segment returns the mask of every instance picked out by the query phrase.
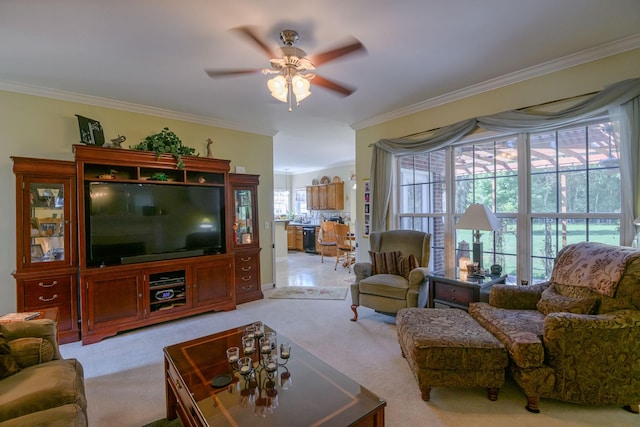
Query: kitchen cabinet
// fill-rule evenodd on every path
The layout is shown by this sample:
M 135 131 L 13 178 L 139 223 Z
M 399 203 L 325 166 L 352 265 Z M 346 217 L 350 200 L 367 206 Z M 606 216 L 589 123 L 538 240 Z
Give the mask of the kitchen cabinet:
M 16 269 L 13 273 L 17 288 L 17 311 L 36 311 L 56 307 L 59 313 L 58 329 L 60 343 L 66 343 L 79 340 L 77 290 L 76 203 L 76 172 L 74 162 L 17 157 L 12 157 L 16 184 Z
M 299 251 L 303 251 L 304 250 L 303 237 L 303 227 L 301 226 L 295 226 L 295 249 Z
M 310 210 L 340 210 L 344 209 L 344 182 L 334 183 L 316 185 L 307 187 L 307 208 Z M 311 198 L 308 197 L 310 193 Z
M 233 250 L 235 254 L 235 299 L 238 304 L 264 298 L 261 288 L 260 267 L 260 251 L 258 227 L 257 194 L 257 188 L 259 184 L 259 176 L 247 174 L 229 174 L 229 182 L 233 198 L 234 216 L 234 227 Z
M 286 229 L 287 233 L 287 249 L 290 250 L 296 250 L 296 227 L 292 225 L 287 225 Z

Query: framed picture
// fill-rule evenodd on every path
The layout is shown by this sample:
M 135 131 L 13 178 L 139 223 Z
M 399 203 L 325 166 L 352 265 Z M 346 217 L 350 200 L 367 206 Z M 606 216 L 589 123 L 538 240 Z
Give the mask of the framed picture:
M 370 233 L 370 225 L 371 201 L 370 180 L 366 178 L 363 183 L 364 197 L 364 220 L 363 237 L 368 238 Z
M 40 260 L 44 257 L 44 252 L 41 244 L 32 244 L 31 247 L 31 259 L 34 260 Z
M 41 218 L 39 221 L 39 228 L 41 236 L 57 236 L 61 234 L 61 218 Z
M 104 134 L 103 129 L 101 125 L 98 121 L 85 117 L 78 115 L 76 115 L 78 122 L 80 134 L 80 139 L 82 143 L 89 145 L 95 145 L 100 146 L 104 145 Z

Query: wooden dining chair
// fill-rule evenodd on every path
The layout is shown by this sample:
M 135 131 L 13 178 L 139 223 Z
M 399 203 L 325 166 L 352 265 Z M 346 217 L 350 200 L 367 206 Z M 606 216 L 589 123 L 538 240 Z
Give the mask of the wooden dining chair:
M 347 224 L 343 224 L 335 223 L 335 234 L 337 246 L 336 262 L 334 270 L 336 270 L 339 262 L 342 257 L 343 261 L 343 266 L 347 267 L 350 273 L 351 272 L 352 256 L 355 250 L 353 243 L 354 239 L 350 231 L 350 226 Z
M 321 223 L 321 234 L 319 237 L 319 242 L 321 257 L 321 263 L 323 263 L 325 254 L 330 248 L 336 248 L 337 244 L 334 225 L 337 223 L 330 221 L 325 221 Z

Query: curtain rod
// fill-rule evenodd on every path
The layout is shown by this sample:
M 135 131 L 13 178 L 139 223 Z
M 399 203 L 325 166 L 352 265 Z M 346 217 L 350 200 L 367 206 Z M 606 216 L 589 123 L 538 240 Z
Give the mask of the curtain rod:
M 585 94 L 577 95 L 555 100 L 519 108 L 513 111 L 521 111 L 561 102 L 567 101 L 597 94 L 600 91 L 593 91 Z M 401 139 L 412 137 L 436 131 L 442 128 L 441 127 L 437 127 L 431 129 L 417 132 L 403 136 L 398 138 Z M 367 146 L 371 147 L 376 143 L 372 143 Z

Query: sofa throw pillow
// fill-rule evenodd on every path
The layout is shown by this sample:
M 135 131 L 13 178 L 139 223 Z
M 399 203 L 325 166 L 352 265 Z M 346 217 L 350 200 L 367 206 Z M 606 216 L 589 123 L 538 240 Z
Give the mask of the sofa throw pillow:
M 412 270 L 419 267 L 419 264 L 416 257 L 413 255 L 409 255 L 407 256 L 399 256 L 397 260 L 397 266 L 398 274 L 404 277 L 409 281 L 409 275 Z
M 0 379 L 7 377 L 16 373 L 21 369 L 11 354 L 11 349 L 3 333 L 0 332 Z
M 54 350 L 51 342 L 44 338 L 30 337 L 14 339 L 8 343 L 11 349 L 11 355 L 21 368 L 25 368 L 34 365 L 51 361 L 54 356 Z
M 541 297 L 536 306 L 538 311 L 545 315 L 555 312 L 564 312 L 578 314 L 591 314 L 595 311 L 598 301 L 597 297 L 574 298 L 561 295 L 557 292 L 554 285 L 552 285 L 543 291 Z
M 400 251 L 386 252 L 377 252 L 369 251 L 372 267 L 372 274 L 399 274 L 397 268 L 397 260 L 401 255 Z

